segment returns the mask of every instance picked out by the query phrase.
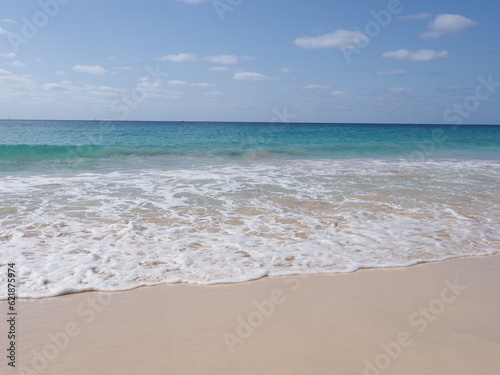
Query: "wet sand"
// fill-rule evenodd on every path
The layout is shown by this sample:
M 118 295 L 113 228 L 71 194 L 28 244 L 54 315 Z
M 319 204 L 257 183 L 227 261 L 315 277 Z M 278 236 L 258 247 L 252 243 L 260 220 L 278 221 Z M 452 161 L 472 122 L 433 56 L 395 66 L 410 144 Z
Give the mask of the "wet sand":
M 91 375 L 188 374 L 293 374 L 316 375 L 322 374 L 467 375 L 500 375 L 500 255 L 456 259 L 404 268 L 363 270 L 349 274 L 273 277 L 247 283 L 206 286 L 178 284 L 139 288 L 131 291 L 108 293 L 85 293 L 42 299 L 17 301 L 17 315 L 16 369 L 8 367 L 4 355 L 1 364 L 3 374 Z M 1 328 L 0 347 L 5 354 L 8 341 L 5 322 Z M 0 310 L 6 317 L 7 301 L 0 301 Z

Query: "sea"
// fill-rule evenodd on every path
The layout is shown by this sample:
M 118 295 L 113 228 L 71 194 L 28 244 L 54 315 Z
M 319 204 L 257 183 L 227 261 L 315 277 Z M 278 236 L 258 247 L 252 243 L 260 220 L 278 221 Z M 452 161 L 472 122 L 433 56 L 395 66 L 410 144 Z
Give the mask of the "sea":
M 365 268 L 402 267 L 459 257 L 495 254 L 500 248 L 500 126 L 462 125 L 270 123 L 47 121 L 1 120 L 0 131 L 0 275 L 6 276 L 9 264 L 15 263 L 17 297 L 39 298 L 86 291 L 115 291 L 165 283 L 215 284 L 243 282 L 268 276 L 351 272 Z M 0 298 L 7 298 L 7 285 L 2 282 Z

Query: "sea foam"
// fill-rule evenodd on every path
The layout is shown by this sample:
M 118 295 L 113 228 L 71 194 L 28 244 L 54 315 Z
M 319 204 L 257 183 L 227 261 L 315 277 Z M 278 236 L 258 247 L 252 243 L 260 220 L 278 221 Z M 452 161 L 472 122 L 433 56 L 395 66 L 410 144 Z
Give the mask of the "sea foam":
M 484 160 L 470 161 L 444 161 L 352 160 L 288 160 L 215 165 L 199 167 L 119 171 L 107 173 L 85 173 L 7 176 L 0 177 L 0 241 L 2 261 L 0 272 L 5 275 L 7 263 L 17 263 L 19 297 L 37 298 L 91 290 L 110 291 L 131 289 L 139 286 L 181 282 L 205 284 L 241 282 L 272 275 L 352 272 L 361 268 L 403 266 L 461 256 L 491 254 L 500 248 L 499 192 L 500 162 Z M 0 295 L 5 299 L 6 292 L 4 283 Z

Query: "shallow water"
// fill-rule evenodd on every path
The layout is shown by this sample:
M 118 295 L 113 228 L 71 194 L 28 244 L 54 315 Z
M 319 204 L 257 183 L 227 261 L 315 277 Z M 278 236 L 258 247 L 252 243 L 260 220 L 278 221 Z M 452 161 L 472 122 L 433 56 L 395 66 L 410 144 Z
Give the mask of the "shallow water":
M 461 128 L 422 126 L 341 125 L 335 126 L 307 124 L 281 126 L 272 137 L 263 140 L 262 135 L 272 124 L 251 124 L 109 123 L 100 144 L 81 146 L 76 141 L 92 133 L 95 140 L 102 124 L 30 122 L 26 124 L 0 124 L 3 137 L 0 147 L 0 248 L 2 263 L 15 262 L 19 275 L 18 294 L 22 297 L 41 297 L 88 290 L 121 290 L 167 282 L 213 283 L 246 281 L 269 275 L 350 272 L 361 268 L 402 266 L 460 256 L 496 253 L 500 247 L 499 188 L 500 177 L 499 142 L 500 127 Z M 449 132 L 448 141 L 437 142 L 432 132 L 444 135 Z M 252 135 L 260 142 L 247 141 Z M 425 133 L 430 137 L 423 148 Z M 10 153 L 16 147 L 23 151 Z

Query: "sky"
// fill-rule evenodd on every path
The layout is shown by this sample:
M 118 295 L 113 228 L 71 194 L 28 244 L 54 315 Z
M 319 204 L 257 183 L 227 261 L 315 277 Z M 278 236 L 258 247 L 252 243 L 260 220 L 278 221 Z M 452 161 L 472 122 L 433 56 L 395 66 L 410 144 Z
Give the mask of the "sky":
M 112 0 L 0 0 L 0 118 L 25 119 L 196 121 L 229 121 L 371 123 L 500 124 L 500 30 L 498 1 L 443 0 L 438 2 L 427 0 L 307 0 L 152 0 L 134 1 Z

